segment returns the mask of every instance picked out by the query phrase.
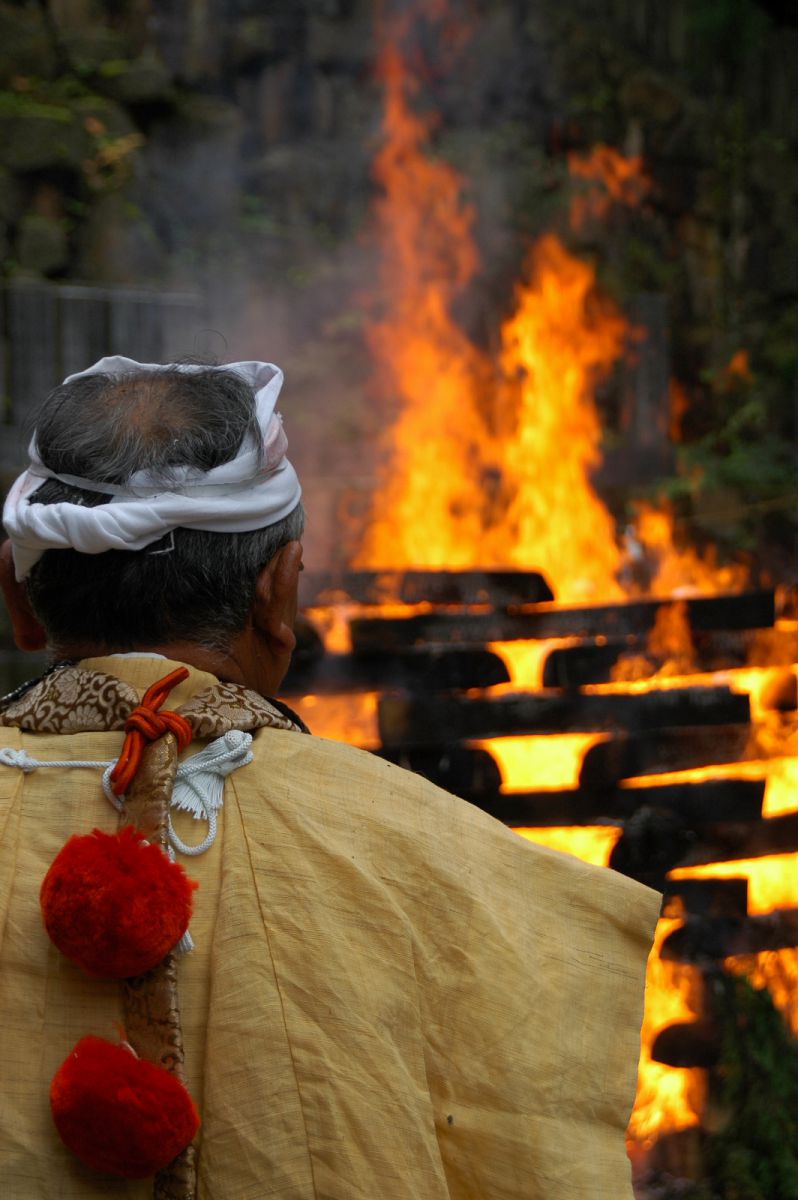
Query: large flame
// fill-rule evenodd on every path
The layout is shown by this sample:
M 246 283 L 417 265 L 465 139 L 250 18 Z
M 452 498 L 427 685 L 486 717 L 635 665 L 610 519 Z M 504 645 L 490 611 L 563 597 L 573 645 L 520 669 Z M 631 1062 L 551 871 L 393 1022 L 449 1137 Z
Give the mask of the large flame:
M 596 383 L 607 374 L 623 350 L 628 326 L 614 307 L 598 300 L 593 269 L 567 252 L 557 238 L 550 234 L 540 240 L 532 252 L 528 284 L 518 288 L 515 312 L 503 327 L 500 361 L 504 383 L 501 394 L 509 431 L 500 460 L 510 499 L 503 523 L 495 539 L 495 554 L 514 566 L 540 568 L 551 583 L 558 600 L 612 599 L 622 594 L 616 578 L 621 562 L 612 518 L 590 484 L 590 473 L 600 462 L 601 423 L 593 397 Z
M 412 110 L 411 101 L 418 89 L 413 74 L 408 71 L 397 40 L 387 39 L 377 66 L 385 91 L 382 146 L 373 169 L 381 192 L 373 205 L 380 253 L 381 316 L 369 326 L 369 343 L 377 373 L 376 388 L 400 409 L 387 443 L 394 448 L 392 470 L 380 490 L 357 566 L 381 568 L 467 566 L 478 560 L 485 517 L 481 449 L 489 436 L 478 406 L 478 389 L 486 369 L 485 361 L 452 318 L 452 305 L 476 270 L 477 256 L 471 232 L 474 211 L 462 199 L 462 180 L 452 167 L 424 152 L 432 124 Z
M 498 374 L 453 318 L 453 306 L 477 267 L 477 255 L 471 232 L 474 212 L 464 199 L 460 175 L 429 153 L 430 121 L 412 110 L 417 84 L 394 37 L 380 54 L 379 73 L 385 87 L 384 140 L 373 171 L 381 192 L 374 208 L 380 248 L 382 312 L 368 331 L 379 391 L 400 409 L 389 435 L 386 469 L 357 565 L 373 568 L 503 566 L 542 570 L 560 600 L 606 599 L 621 595 L 615 576 L 621 562 L 612 519 L 591 488 L 589 474 L 599 463 L 600 423 L 593 398 L 595 384 L 610 371 L 623 349 L 628 326 L 619 312 L 596 292 L 593 268 L 571 255 L 553 234 L 542 238 L 530 254 L 527 285 L 518 288 L 515 310 L 502 328 Z

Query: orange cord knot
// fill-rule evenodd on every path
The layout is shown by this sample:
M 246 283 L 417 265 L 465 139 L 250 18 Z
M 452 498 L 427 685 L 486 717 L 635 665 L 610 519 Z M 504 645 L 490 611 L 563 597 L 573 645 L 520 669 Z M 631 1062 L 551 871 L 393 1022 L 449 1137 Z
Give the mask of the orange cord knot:
M 129 714 L 124 726 L 126 737 L 118 760 L 110 776 L 111 786 L 115 795 L 120 796 L 127 791 L 137 772 L 146 742 L 153 741 L 167 733 L 172 733 L 176 738 L 179 750 L 183 750 L 192 741 L 193 731 L 187 719 L 172 710 L 158 711 L 172 689 L 189 676 L 188 668 L 181 667 L 155 683 L 146 691 L 141 703 Z

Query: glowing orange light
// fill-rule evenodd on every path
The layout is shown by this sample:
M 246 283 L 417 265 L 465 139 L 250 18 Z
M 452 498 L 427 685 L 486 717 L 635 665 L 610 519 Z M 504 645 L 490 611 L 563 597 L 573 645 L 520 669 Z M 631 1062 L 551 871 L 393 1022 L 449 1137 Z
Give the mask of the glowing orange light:
M 677 547 L 672 514 L 666 504 L 658 507 L 640 502 L 635 523 L 635 533 L 656 568 L 651 587 L 652 595 L 707 594 L 738 590 L 748 582 L 748 569 L 742 564 L 718 564 L 716 548 L 710 546 L 703 555 L 691 546 Z
M 479 741 L 475 745 L 488 751 L 500 766 L 504 792 L 576 788 L 584 755 L 590 747 L 606 738 L 601 734 L 565 734 L 542 736 L 504 737 Z M 553 808 L 556 809 L 556 801 L 553 797 Z
M 747 878 L 748 882 L 748 910 L 751 915 L 770 913 L 780 908 L 798 907 L 798 854 L 793 853 L 750 859 L 700 865 L 673 869 L 669 878 L 678 879 L 688 878 L 703 879 Z
M 620 313 L 596 292 L 593 268 L 572 256 L 552 234 L 541 239 L 530 256 L 527 285 L 517 290 L 516 309 L 502 330 L 498 372 L 453 320 L 453 304 L 477 268 L 477 255 L 471 232 L 473 212 L 463 198 L 463 182 L 454 170 L 429 153 L 430 123 L 412 110 L 416 85 L 395 39 L 388 37 L 380 56 L 380 73 L 385 89 L 384 141 L 373 171 L 382 192 L 374 208 L 381 251 L 382 312 L 368 332 L 379 390 L 399 404 L 399 413 L 387 439 L 390 454 L 357 565 L 377 568 L 507 566 L 543 570 L 560 600 L 620 597 L 615 577 L 621 561 L 612 519 L 593 491 L 588 474 L 599 462 L 600 425 L 593 398 L 594 385 L 607 374 L 623 350 L 627 327 Z
M 514 831 L 521 836 L 536 843 L 574 856 L 587 863 L 598 866 L 607 866 L 612 851 L 622 832 L 621 828 L 610 826 L 588 826 L 586 827 L 517 827 Z
M 335 695 L 308 695 L 292 701 L 292 705 L 303 718 L 315 736 L 337 741 L 342 741 L 366 749 L 377 749 L 380 744 L 377 720 L 378 693 L 371 692 Z
M 747 350 L 741 349 L 734 353 L 724 371 L 724 381 L 729 385 L 738 382 L 750 382 L 753 378 L 750 366 L 749 355 Z
M 660 1134 L 691 1128 L 699 1125 L 706 1100 L 706 1074 L 699 1069 L 669 1067 L 652 1060 L 650 1052 L 657 1034 L 671 1024 L 692 1021 L 701 1016 L 701 986 L 699 973 L 692 967 L 660 959 L 660 949 L 666 937 L 682 924 L 679 919 L 667 918 L 659 921 L 647 968 L 645 1012 L 641 1034 L 642 1043 L 636 1099 L 628 1131 L 629 1142 L 650 1146 Z
M 571 152 L 568 157 L 569 170 L 572 177 L 586 182 L 587 186 L 571 199 L 570 220 L 573 229 L 581 229 L 588 219 L 602 221 L 608 216 L 613 204 L 620 204 L 630 207 L 638 207 L 650 189 L 650 181 L 645 172 L 642 159 L 638 156 L 625 156 L 606 144 L 597 144 L 586 154 Z

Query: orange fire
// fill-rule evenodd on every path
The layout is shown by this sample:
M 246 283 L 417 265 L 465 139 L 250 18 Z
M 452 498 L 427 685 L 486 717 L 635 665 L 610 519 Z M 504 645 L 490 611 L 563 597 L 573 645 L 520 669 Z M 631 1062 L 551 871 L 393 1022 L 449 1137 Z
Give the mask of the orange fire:
M 640 502 L 635 523 L 635 535 L 647 552 L 647 558 L 657 566 L 649 590 L 656 595 L 684 595 L 694 593 L 709 594 L 737 590 L 748 583 L 748 569 L 742 564 L 718 564 L 716 548 L 710 546 L 703 555 L 690 545 L 679 548 L 675 537 L 673 516 L 665 504 L 658 507 Z
M 373 208 L 380 247 L 380 279 L 384 310 L 367 332 L 380 392 L 400 409 L 387 443 L 396 447 L 396 467 L 384 481 L 356 566 L 379 568 L 467 566 L 478 560 L 486 517 L 486 481 L 481 450 L 489 434 L 478 406 L 479 389 L 487 364 L 452 318 L 452 305 L 475 272 L 478 257 L 471 233 L 474 211 L 463 199 L 463 181 L 453 168 L 425 153 L 432 122 L 414 112 L 411 104 L 418 83 L 406 66 L 397 40 L 388 36 L 379 58 L 378 73 L 384 87 L 383 144 L 375 162 L 374 176 L 381 190 Z
M 798 854 L 792 853 L 761 858 L 675 869 L 671 874 L 671 878 L 746 878 L 748 882 L 748 910 L 752 915 L 770 913 L 780 909 L 798 907 Z M 747 976 L 755 987 L 768 988 L 774 1002 L 794 1034 L 798 1035 L 798 949 L 787 948 L 753 955 L 727 958 L 724 965 L 733 972 Z M 798 762 L 793 758 L 771 766 L 765 805 L 766 815 L 798 810 Z M 770 802 L 771 782 L 775 784 Z
M 379 73 L 385 87 L 384 141 L 373 171 L 381 192 L 374 208 L 381 254 L 382 313 L 368 331 L 379 390 L 400 408 L 388 438 L 389 453 L 384 478 L 373 503 L 373 516 L 355 565 L 372 568 L 506 566 L 543 570 L 560 600 L 609 599 L 622 594 L 614 578 L 621 562 L 612 519 L 592 489 L 588 474 L 599 463 L 600 424 L 592 392 L 623 352 L 628 326 L 619 312 L 596 292 L 593 268 L 571 255 L 553 234 L 542 238 L 530 255 L 527 285 L 518 290 L 515 310 L 502 329 L 498 373 L 455 322 L 452 307 L 477 268 L 477 253 L 471 233 L 473 211 L 463 198 L 463 182 L 455 171 L 429 153 L 431 122 L 413 111 L 417 86 L 394 37 L 381 51 Z
M 377 722 L 378 694 L 373 691 L 338 695 L 306 695 L 291 702 L 316 736 L 332 740 L 343 741 L 363 749 L 376 749 L 381 745 Z
M 748 383 L 752 381 L 753 377 L 750 366 L 749 355 L 746 350 L 737 350 L 732 356 L 723 373 L 723 379 L 726 386 L 730 387 L 740 383 Z
M 540 239 L 532 253 L 528 284 L 517 289 L 516 310 L 502 330 L 500 405 L 508 432 L 500 460 L 509 501 L 501 525 L 495 532 L 493 550 L 497 561 L 543 570 L 559 601 L 610 600 L 623 595 L 616 579 L 621 562 L 613 520 L 590 483 L 590 473 L 600 462 L 601 424 L 593 396 L 596 383 L 606 376 L 623 351 L 628 326 L 618 311 L 596 295 L 594 269 L 572 256 L 552 234 Z
M 629 207 L 638 207 L 650 189 L 650 181 L 644 169 L 642 158 L 638 156 L 626 157 L 606 144 L 597 144 L 588 154 L 571 153 L 568 157 L 568 164 L 571 177 L 586 182 L 585 189 L 572 198 L 570 209 L 570 222 L 573 229 L 581 229 L 587 220 L 604 221 L 609 214 L 613 205 L 619 204 Z
M 552 809 L 556 811 L 556 789 L 577 788 L 583 758 L 588 748 L 605 739 L 603 734 L 562 734 L 562 735 L 503 737 L 478 741 L 475 745 L 488 751 L 498 763 L 501 772 L 504 792 L 553 790 Z
M 677 918 L 665 918 L 659 921 L 647 968 L 645 1013 L 641 1034 L 642 1044 L 635 1104 L 628 1130 L 629 1142 L 647 1147 L 661 1134 L 691 1128 L 699 1124 L 706 1100 L 706 1082 L 704 1072 L 697 1069 L 668 1067 L 652 1060 L 650 1051 L 657 1033 L 673 1023 L 693 1021 L 701 1015 L 701 985 L 699 973 L 692 967 L 660 959 L 660 949 L 666 937 L 682 924 Z
M 611 672 L 611 680 L 615 682 L 684 675 L 690 672 L 695 664 L 695 651 L 687 607 L 685 601 L 678 601 L 673 604 L 661 605 L 657 611 L 654 626 L 649 636 L 645 654 L 622 655 Z
M 598 866 L 607 866 L 612 850 L 620 837 L 622 830 L 616 826 L 548 827 L 516 827 L 515 832 L 529 840 L 541 845 L 570 854 L 588 863 Z

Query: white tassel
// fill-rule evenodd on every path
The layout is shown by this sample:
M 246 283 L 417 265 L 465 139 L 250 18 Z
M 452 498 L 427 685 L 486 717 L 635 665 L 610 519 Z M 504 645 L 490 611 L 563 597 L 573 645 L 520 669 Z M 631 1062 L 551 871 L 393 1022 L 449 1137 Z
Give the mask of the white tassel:
M 195 820 L 208 819 L 210 813 L 218 812 L 223 803 L 224 778 L 238 768 L 252 761 L 253 755 L 251 749 L 252 735 L 238 730 L 233 730 L 216 739 L 195 755 L 179 764 L 171 801 L 171 807 L 191 813 Z

